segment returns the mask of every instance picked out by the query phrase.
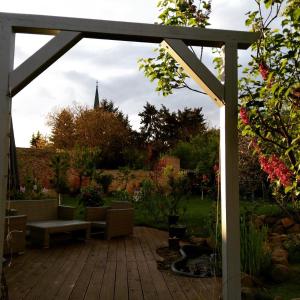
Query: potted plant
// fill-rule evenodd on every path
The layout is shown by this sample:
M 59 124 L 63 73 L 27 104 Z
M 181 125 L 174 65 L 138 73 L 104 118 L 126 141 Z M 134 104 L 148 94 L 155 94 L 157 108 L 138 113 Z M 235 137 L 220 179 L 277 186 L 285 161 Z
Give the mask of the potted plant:
M 95 185 L 91 185 L 81 188 L 80 197 L 79 199 L 81 204 L 85 207 L 98 207 L 103 205 L 104 203 L 101 192 L 100 188 Z
M 189 190 L 188 187 L 188 177 L 182 172 L 175 173 L 173 168 L 170 166 L 165 167 L 165 174 L 167 177 L 168 190 L 167 194 L 168 206 L 168 215 L 169 233 L 170 237 L 175 237 L 182 238 L 185 236 L 186 226 L 182 224 L 178 224 L 178 220 L 180 219 L 180 215 L 186 211 L 184 207 L 184 200 L 185 200 Z

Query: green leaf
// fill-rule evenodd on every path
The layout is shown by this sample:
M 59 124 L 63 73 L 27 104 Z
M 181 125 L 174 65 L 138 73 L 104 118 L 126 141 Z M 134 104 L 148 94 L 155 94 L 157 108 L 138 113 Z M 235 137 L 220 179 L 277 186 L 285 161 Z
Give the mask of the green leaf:
M 284 192 L 287 193 L 293 190 L 293 186 L 287 186 L 286 188 L 285 186 Z

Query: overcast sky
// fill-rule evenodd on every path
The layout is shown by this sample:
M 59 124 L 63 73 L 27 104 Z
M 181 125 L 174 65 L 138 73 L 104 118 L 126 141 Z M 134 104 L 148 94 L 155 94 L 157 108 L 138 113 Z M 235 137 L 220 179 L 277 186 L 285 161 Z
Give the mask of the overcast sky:
M 157 45 L 149 44 L 84 39 L 80 42 L 48 69 L 13 98 L 13 115 L 16 143 L 18 147 L 28 147 L 32 133 L 38 131 L 49 136 L 50 130 L 45 123 L 49 112 L 64 106 L 70 105 L 74 102 L 85 105 L 92 106 L 94 100 L 96 79 L 99 81 L 99 96 L 113 101 L 128 117 L 134 129 L 139 129 L 139 119 L 138 115 L 147 101 L 159 107 L 162 103 L 172 110 L 182 109 L 186 106 L 191 107 L 203 107 L 204 116 L 210 126 L 219 126 L 219 110 L 208 97 L 185 90 L 176 91 L 172 96 L 164 97 L 155 92 L 155 84 L 148 81 L 138 69 L 137 64 L 137 58 L 153 56 L 152 49 Z M 1 2 L 0 12 L 6 12 L 51 15 L 60 16 L 151 23 L 157 21 L 158 10 L 156 6 L 157 0 L 87 0 L 83 1 L 59 0 L 44 1 L 32 0 L 10 0 Z M 252 0 L 241 1 L 233 0 L 212 0 L 211 28 L 238 30 L 248 30 L 244 25 L 245 13 L 251 9 Z M 51 37 L 47 36 L 17 35 L 16 39 L 15 68 L 48 41 Z M 208 48 L 205 52 L 204 62 L 210 64 L 213 56 Z M 241 62 L 247 61 L 249 53 L 241 50 L 239 54 Z

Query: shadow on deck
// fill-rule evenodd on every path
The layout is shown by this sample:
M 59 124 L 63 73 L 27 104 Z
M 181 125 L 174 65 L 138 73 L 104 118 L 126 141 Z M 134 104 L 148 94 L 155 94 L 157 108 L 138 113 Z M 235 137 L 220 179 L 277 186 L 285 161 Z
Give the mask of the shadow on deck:
M 85 243 L 77 243 L 65 245 L 58 245 L 49 249 L 30 249 L 23 255 L 13 258 L 11 266 L 5 268 L 5 272 L 9 290 L 10 300 L 19 299 L 85 299 L 89 300 L 96 299 L 136 300 L 149 299 L 176 299 L 180 300 L 193 299 L 214 300 L 219 298 L 221 288 L 219 279 L 209 278 L 204 279 L 183 277 L 173 274 L 168 271 L 158 271 L 156 261 L 162 259 L 155 253 L 158 247 L 167 246 L 167 233 L 156 229 L 141 227 L 135 227 L 133 236 L 131 237 L 110 240 L 91 239 Z

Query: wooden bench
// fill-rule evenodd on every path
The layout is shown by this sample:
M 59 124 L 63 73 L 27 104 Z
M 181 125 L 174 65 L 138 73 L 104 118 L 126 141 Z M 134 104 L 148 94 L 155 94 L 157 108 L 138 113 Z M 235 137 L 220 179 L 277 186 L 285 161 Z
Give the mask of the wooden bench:
M 57 233 L 71 233 L 75 231 L 85 231 L 84 238 L 88 240 L 90 233 L 90 222 L 78 220 L 74 220 L 74 216 L 75 208 L 68 206 L 59 206 L 56 199 L 44 199 L 42 200 L 15 200 L 10 202 L 10 208 L 16 209 L 19 214 L 27 215 L 27 228 L 30 233 L 30 237 L 32 244 L 39 245 L 48 248 L 49 246 L 50 235 Z

